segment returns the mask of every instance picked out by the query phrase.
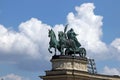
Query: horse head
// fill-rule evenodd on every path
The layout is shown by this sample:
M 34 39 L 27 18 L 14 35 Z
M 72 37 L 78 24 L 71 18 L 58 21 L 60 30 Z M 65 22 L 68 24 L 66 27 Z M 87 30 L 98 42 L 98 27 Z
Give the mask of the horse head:
M 51 37 L 51 31 L 52 30 L 48 29 L 49 33 L 48 31 L 48 37 Z

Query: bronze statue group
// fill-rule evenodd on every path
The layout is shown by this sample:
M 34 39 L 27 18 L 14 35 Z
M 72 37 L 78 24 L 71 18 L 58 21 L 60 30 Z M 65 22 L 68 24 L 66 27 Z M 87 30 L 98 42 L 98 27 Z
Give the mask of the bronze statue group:
M 57 49 L 60 53 L 60 55 L 66 55 L 73 56 L 71 55 L 76 56 L 74 55 L 79 54 L 80 57 L 85 57 L 86 56 L 86 52 L 85 48 L 81 47 L 81 45 L 76 37 L 77 35 L 71 27 L 71 29 L 67 31 L 67 26 L 69 25 L 66 25 L 64 31 L 59 31 L 58 34 L 58 39 L 57 41 L 56 36 L 53 30 L 51 30 L 53 29 L 49 30 L 49 35 L 48 36 L 50 37 L 49 48 L 48 49 L 51 54 L 53 52 L 49 49 L 54 48 L 55 50 L 55 56 L 56 54 Z

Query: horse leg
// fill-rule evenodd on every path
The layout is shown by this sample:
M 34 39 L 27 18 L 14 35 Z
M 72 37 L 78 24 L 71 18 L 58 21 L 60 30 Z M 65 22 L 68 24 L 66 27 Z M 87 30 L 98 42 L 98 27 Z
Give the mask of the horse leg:
M 69 50 L 67 48 L 65 51 L 65 55 L 70 55 L 69 52 Z
M 64 51 L 64 49 L 61 45 L 61 55 L 63 55 Z
M 56 54 L 56 47 L 55 49 L 55 56 Z
M 50 49 L 52 48 L 49 46 L 48 50 L 51 54 L 52 52 Z
M 74 59 L 75 57 L 75 52 L 76 54 L 75 49 L 73 49 L 74 55 Z
M 86 51 L 83 47 L 83 57 L 87 56 L 86 55 Z
M 81 58 L 81 53 L 79 51 L 79 55 Z
M 81 48 L 81 56 L 83 59 L 84 55 L 84 48 Z

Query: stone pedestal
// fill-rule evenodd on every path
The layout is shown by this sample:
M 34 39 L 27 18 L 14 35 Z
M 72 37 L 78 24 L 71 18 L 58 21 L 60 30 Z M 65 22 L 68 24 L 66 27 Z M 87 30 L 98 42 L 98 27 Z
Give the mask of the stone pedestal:
M 51 60 L 52 66 L 52 70 L 50 70 L 46 71 L 46 76 L 42 76 L 40 77 L 44 80 L 74 80 L 72 79 L 76 77 L 74 75 L 80 74 L 78 73 L 81 72 L 87 73 L 87 58 L 76 57 L 70 56 L 53 56 Z M 79 80 L 79 78 L 77 79 Z
M 53 56 L 52 60 L 51 58 L 52 66 L 52 70 L 72 70 L 85 71 L 87 72 L 87 60 L 88 59 L 79 57 L 65 56 Z
M 113 76 L 115 75 L 111 76 L 110 75 L 94 74 L 89 74 L 87 71 L 87 58 L 76 57 L 68 56 L 53 56 L 51 60 L 52 65 L 52 69 L 51 70 L 47 70 L 46 73 L 46 75 L 44 76 L 39 76 L 44 80 L 120 80 L 120 76 Z

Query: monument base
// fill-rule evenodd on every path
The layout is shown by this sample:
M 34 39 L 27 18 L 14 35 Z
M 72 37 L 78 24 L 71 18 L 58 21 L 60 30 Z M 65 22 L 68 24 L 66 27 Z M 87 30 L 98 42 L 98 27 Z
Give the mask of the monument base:
M 82 72 L 84 73 L 88 73 L 87 70 L 87 62 L 88 64 L 87 58 L 83 58 L 78 56 L 64 56 L 60 55 L 58 56 L 53 56 L 51 60 L 52 66 L 52 70 L 48 71 L 46 71 L 46 76 L 42 76 L 40 77 L 44 80 L 74 80 L 72 79 L 76 76 L 74 75 L 81 75 L 78 73 Z M 80 79 L 79 77 L 78 80 Z
M 53 56 L 51 60 L 52 64 L 52 70 L 74 70 L 83 71 L 87 72 L 87 58 L 83 58 L 78 56 L 73 57 L 75 56 Z
M 120 80 L 120 77 L 118 76 L 103 75 L 99 74 L 89 74 L 87 71 L 87 62 L 88 64 L 87 58 L 78 57 L 74 56 L 76 57 L 70 56 L 53 56 L 51 60 L 52 64 L 52 70 L 48 70 L 46 71 L 46 75 L 44 76 L 39 76 L 44 80 Z

